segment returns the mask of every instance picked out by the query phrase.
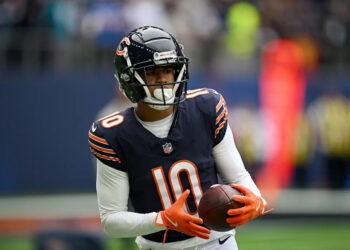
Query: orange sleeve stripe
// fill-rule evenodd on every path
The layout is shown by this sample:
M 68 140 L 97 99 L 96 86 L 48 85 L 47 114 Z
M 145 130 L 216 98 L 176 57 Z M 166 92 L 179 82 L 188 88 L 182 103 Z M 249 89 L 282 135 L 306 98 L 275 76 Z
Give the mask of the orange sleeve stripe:
M 217 113 L 220 109 L 223 104 L 224 106 L 224 102 L 225 103 L 223 98 L 221 95 L 220 100 L 216 107 L 216 111 Z
M 224 126 L 226 121 L 226 118 L 222 123 L 220 123 L 219 127 L 216 129 L 215 134 L 215 138 L 217 135 Z
M 114 150 L 101 147 L 96 145 L 89 141 L 90 146 L 102 152 L 113 154 L 116 154 Z
M 217 135 L 224 126 L 228 118 L 227 112 L 225 112 L 225 116 L 224 120 L 220 123 L 218 127 L 215 131 L 215 138 Z
M 98 153 L 90 147 L 90 151 L 95 155 L 100 158 L 107 160 L 116 161 L 119 163 L 121 163 L 120 159 L 115 157 L 106 156 Z
M 227 114 L 227 110 L 225 106 L 224 107 L 224 108 L 221 113 L 217 118 L 216 120 L 216 124 L 218 124 L 222 117 Z
M 89 137 L 94 140 L 103 144 L 108 145 L 108 142 L 104 139 L 101 138 L 94 135 L 89 131 Z

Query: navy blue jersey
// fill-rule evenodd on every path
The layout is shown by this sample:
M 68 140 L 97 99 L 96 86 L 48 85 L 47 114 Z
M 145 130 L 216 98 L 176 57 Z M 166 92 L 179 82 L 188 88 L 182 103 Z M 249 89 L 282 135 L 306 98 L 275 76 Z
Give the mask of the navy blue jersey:
M 191 214 L 197 214 L 198 203 L 204 192 L 212 185 L 218 183 L 216 167 L 211 149 L 223 139 L 227 126 L 227 111 L 224 99 L 218 92 L 208 89 L 188 90 L 185 102 L 179 103 L 177 120 L 169 134 L 166 138 L 158 138 L 142 126 L 135 117 L 134 108 L 129 108 L 122 112 L 117 112 L 93 123 L 89 133 L 90 150 L 99 160 L 111 167 L 128 173 L 131 201 L 136 212 L 141 213 L 157 212 L 167 208 L 187 189 L 192 190 L 186 202 L 186 211 Z M 171 242 L 186 239 L 190 236 L 174 231 L 168 231 L 167 242 Z M 142 236 L 153 241 L 162 242 L 164 231 Z

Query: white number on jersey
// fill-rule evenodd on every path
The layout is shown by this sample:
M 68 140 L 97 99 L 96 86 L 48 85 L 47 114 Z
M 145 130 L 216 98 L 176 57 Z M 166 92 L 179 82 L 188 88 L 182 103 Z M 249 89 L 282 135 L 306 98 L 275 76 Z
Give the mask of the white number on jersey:
M 175 198 L 178 199 L 184 191 L 179 177 L 181 172 L 186 172 L 188 180 L 191 186 L 191 191 L 194 197 L 194 200 L 197 207 L 196 211 L 192 213 L 190 211 L 187 202 L 185 203 L 184 208 L 185 211 L 190 214 L 197 214 L 198 206 L 203 193 L 201 186 L 197 168 L 195 164 L 190 161 L 185 160 L 181 160 L 174 163 L 171 167 L 169 171 L 169 182 L 170 186 Z M 157 187 L 159 196 L 163 205 L 163 209 L 166 209 L 170 207 L 172 203 L 172 200 L 166 178 L 164 174 L 163 167 L 152 168 L 152 173 Z

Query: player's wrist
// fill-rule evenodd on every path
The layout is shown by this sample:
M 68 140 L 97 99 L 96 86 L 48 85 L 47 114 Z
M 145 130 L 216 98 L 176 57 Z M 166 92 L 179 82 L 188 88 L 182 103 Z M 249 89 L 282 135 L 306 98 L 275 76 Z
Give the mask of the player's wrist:
M 155 225 L 162 227 L 166 227 L 166 224 L 164 218 L 164 214 L 163 216 L 164 211 L 161 211 L 156 214 L 155 222 L 154 220 Z

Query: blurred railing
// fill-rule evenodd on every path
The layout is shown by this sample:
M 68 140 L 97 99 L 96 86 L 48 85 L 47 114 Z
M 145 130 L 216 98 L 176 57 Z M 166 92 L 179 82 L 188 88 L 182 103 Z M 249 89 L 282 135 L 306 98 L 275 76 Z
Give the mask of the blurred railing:
M 110 69 L 113 65 L 113 60 L 115 45 L 104 44 L 100 44 L 95 40 L 91 40 L 78 35 L 69 39 L 58 39 L 52 34 L 52 30 L 47 28 L 15 28 L 1 31 L 0 36 L 0 70 L 4 71 L 8 70 L 21 72 L 44 71 L 50 70 L 58 72 L 68 72 L 92 69 L 96 71 L 103 69 Z M 120 35 L 114 33 L 115 41 L 119 41 Z

